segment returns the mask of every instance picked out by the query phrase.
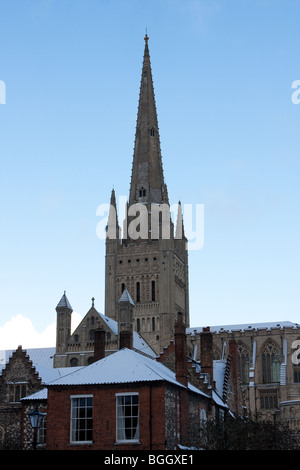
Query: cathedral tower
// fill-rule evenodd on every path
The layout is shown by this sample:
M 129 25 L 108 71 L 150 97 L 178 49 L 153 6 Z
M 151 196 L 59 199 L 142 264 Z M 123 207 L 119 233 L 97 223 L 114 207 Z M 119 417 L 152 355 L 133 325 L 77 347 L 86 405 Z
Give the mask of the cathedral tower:
M 126 288 L 135 304 L 133 316 L 134 329 L 140 333 L 157 353 L 173 338 L 175 322 L 179 311 L 183 316 L 184 323 L 189 326 L 188 256 L 186 247 L 187 243 L 184 233 L 181 206 L 179 202 L 175 236 L 173 223 L 171 219 L 167 187 L 164 180 L 158 123 L 147 35 L 146 33 L 142 72 L 131 179 L 128 204 L 126 208 L 126 217 L 124 221 L 122 234 L 119 226 L 115 194 L 112 190 L 110 210 L 108 219 L 106 245 L 105 300 L 105 314 L 118 321 L 118 300 Z

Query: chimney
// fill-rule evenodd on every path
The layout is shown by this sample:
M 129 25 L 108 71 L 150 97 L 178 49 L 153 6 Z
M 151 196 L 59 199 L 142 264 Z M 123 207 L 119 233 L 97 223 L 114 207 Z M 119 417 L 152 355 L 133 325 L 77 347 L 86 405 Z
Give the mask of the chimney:
M 122 294 L 119 300 L 118 305 L 119 316 L 118 321 L 119 343 L 119 349 L 126 348 L 133 349 L 133 309 L 135 306 L 133 302 L 127 289 L 125 289 Z
M 95 362 L 105 357 L 105 351 L 106 333 L 104 329 L 100 327 L 100 328 L 95 329 L 94 344 L 94 362 Z
M 200 355 L 201 365 L 201 372 L 210 374 L 211 382 L 213 379 L 213 337 L 209 327 L 204 327 L 200 335 L 200 349 L 201 357 Z
M 175 364 L 176 380 L 186 386 L 187 386 L 188 382 L 187 373 L 187 355 L 186 332 L 186 328 L 183 322 L 183 314 L 179 311 L 177 320 L 175 323 Z

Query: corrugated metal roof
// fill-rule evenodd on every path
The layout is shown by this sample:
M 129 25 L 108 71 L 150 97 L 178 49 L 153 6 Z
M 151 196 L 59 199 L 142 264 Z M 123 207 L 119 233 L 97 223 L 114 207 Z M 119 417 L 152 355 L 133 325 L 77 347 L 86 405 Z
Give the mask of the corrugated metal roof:
M 48 396 L 48 389 L 46 388 L 44 388 L 35 393 L 21 399 L 21 401 L 32 400 L 46 400 Z
M 53 357 L 55 353 L 56 349 L 55 347 L 50 347 L 46 348 L 40 348 L 24 349 L 35 367 L 40 366 L 49 368 L 53 368 Z M 5 367 L 13 353 L 16 349 L 12 349 L 8 350 L 0 350 L 0 372 Z
M 176 379 L 175 373 L 162 364 L 152 359 L 132 350 L 124 348 L 90 365 L 68 374 L 48 384 L 48 386 L 67 385 L 84 385 L 107 384 L 145 382 L 158 381 L 166 381 L 174 384 L 180 387 L 184 387 Z M 202 395 L 207 396 L 195 387 L 189 384 L 189 388 L 194 392 Z

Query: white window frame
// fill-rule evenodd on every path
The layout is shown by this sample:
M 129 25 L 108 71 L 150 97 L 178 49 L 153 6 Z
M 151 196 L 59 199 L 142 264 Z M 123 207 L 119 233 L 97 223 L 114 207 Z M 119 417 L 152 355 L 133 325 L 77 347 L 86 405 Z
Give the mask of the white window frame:
M 94 440 L 74 440 L 74 433 L 75 433 L 79 432 L 78 431 L 77 425 L 75 429 L 73 426 L 76 422 L 76 426 L 79 418 L 73 414 L 74 412 L 75 407 L 73 405 L 75 399 L 87 398 L 91 398 L 93 399 L 93 395 L 89 394 L 81 394 L 83 395 L 77 394 L 79 395 L 71 395 L 70 397 L 71 403 L 70 424 L 70 443 L 74 445 L 81 445 L 92 444 Z M 93 400 L 92 402 L 92 415 L 90 419 L 92 420 L 92 425 L 93 423 Z M 93 425 L 92 427 L 92 434 L 93 432 Z M 87 420 L 87 417 L 83 418 Z
M 115 393 L 116 399 L 116 444 L 136 443 L 140 443 L 139 436 L 139 408 L 140 403 L 139 400 L 139 392 L 125 392 L 121 393 Z M 121 432 L 122 433 L 121 429 L 125 432 L 126 427 L 124 422 L 122 428 L 119 425 L 125 417 L 119 416 L 119 411 L 121 411 L 122 406 L 119 402 L 121 397 L 129 397 L 136 396 L 138 397 L 137 404 L 133 405 L 138 407 L 137 415 L 128 415 L 127 418 L 133 418 L 137 419 L 136 430 L 134 438 L 126 438 L 126 436 L 120 437 Z M 131 402 L 131 405 L 127 406 L 133 406 Z

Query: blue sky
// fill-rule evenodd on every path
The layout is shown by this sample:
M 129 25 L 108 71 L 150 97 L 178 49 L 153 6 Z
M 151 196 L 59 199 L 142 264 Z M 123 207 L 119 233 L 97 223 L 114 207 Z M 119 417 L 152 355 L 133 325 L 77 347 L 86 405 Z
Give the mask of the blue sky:
M 292 103 L 292 81 L 300 79 L 299 45 L 300 41 L 300 2 L 296 0 L 110 0 L 0 0 L 0 79 L 6 83 L 6 104 L 0 104 L 0 200 L 1 220 L 0 243 L 0 331 L 13 343 L 18 340 L 4 325 L 18 315 L 31 321 L 36 332 L 42 334 L 55 320 L 55 308 L 65 289 L 74 310 L 83 316 L 88 310 L 94 295 L 97 309 L 103 313 L 104 297 L 104 243 L 96 235 L 98 205 L 109 201 L 111 189 L 115 188 L 117 196 L 128 195 L 130 179 L 145 31 L 147 27 L 158 114 L 165 177 L 171 203 L 205 204 L 204 247 L 200 250 L 190 252 L 190 306 L 191 326 L 287 320 L 298 322 L 300 302 L 299 144 L 300 106 Z

